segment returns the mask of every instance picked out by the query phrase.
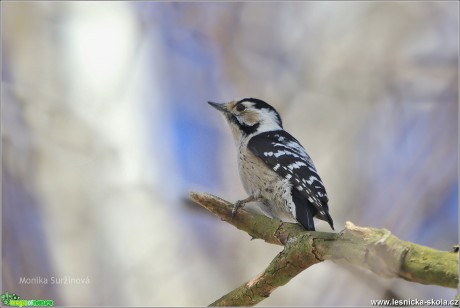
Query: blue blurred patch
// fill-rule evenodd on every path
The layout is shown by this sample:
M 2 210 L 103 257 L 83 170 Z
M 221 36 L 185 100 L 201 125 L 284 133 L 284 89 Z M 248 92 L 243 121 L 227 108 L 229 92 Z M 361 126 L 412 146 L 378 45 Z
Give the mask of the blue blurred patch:
M 218 188 L 221 181 L 219 161 L 220 154 L 218 150 L 221 144 L 218 132 L 210 126 L 206 117 L 209 113 L 204 110 L 209 107 L 205 102 L 215 98 L 219 88 L 217 76 L 220 68 L 216 62 L 215 48 L 204 34 L 199 25 L 187 26 L 186 21 L 179 18 L 185 11 L 183 6 L 164 5 L 161 14 L 153 14 L 156 21 L 162 25 L 161 32 L 164 50 L 167 54 L 165 66 L 163 91 L 167 97 L 171 129 L 173 136 L 173 150 L 182 181 L 183 189 L 188 189 L 194 186 L 202 186 L 212 190 Z
M 175 110 L 172 125 L 175 139 L 173 143 L 174 151 L 183 181 L 185 186 L 202 186 L 210 188 L 212 190 L 219 188 L 221 181 L 219 162 L 220 154 L 220 144 L 218 132 L 198 119 L 194 118 L 186 112 Z
M 458 182 L 457 180 L 450 190 L 450 191 L 443 200 L 439 200 L 440 204 L 439 208 L 430 215 L 425 217 L 424 221 L 420 225 L 417 231 L 417 237 L 416 241 L 419 243 L 432 246 L 432 247 L 444 250 L 448 250 L 451 246 L 458 242 L 458 203 L 459 199 Z

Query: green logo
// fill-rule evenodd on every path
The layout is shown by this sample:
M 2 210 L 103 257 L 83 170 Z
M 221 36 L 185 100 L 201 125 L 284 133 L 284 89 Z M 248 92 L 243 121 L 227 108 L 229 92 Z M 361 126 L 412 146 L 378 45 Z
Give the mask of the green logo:
M 25 307 L 33 306 L 35 307 L 54 306 L 54 301 L 52 300 L 27 300 L 21 299 L 21 297 L 13 293 L 11 294 L 7 292 L 5 294 L 1 294 L 1 299 L 2 303 L 6 306 Z
M 14 294 L 9 294 L 7 291 L 5 294 L 1 294 L 1 300 L 5 306 L 6 305 L 9 306 L 11 300 L 19 300 L 20 298 L 19 296 L 13 293 Z

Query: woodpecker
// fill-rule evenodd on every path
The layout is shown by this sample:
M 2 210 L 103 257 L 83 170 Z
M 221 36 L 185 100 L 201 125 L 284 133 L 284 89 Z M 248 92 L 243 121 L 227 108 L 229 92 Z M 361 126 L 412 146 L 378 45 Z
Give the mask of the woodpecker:
M 234 204 L 232 215 L 236 214 L 238 209 L 249 202 L 258 201 L 263 212 L 268 216 L 288 222 L 299 222 L 306 230 L 315 231 L 313 217 L 327 221 L 333 230 L 333 220 L 329 213 L 328 198 L 324 185 L 312 160 L 302 145 L 291 135 L 283 129 L 282 121 L 278 112 L 269 104 L 259 99 L 253 98 L 245 98 L 240 100 L 222 104 L 207 102 L 221 112 L 229 125 L 238 151 L 238 167 L 241 181 L 249 197 L 238 201 Z

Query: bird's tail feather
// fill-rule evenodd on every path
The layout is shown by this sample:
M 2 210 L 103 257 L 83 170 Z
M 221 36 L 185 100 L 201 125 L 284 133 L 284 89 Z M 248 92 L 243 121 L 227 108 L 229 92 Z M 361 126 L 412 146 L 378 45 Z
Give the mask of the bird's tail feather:
M 317 218 L 325 221 L 328 222 L 332 229 L 335 230 L 333 225 L 333 221 L 331 215 L 329 214 L 328 207 L 327 205 L 324 205 L 324 209 L 325 215 L 323 215 L 318 212 L 316 216 Z
M 306 230 L 311 231 L 315 231 L 315 228 L 313 218 L 316 213 L 316 208 L 305 202 L 305 199 L 301 193 L 298 190 L 294 189 L 292 191 L 292 198 L 295 205 L 296 211 L 296 219 Z

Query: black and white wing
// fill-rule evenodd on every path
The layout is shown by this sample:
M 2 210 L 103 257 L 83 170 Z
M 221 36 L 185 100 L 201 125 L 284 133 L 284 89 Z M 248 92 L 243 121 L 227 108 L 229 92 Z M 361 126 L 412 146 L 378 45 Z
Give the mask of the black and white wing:
M 328 197 L 324 186 L 311 159 L 304 149 L 296 139 L 284 130 L 276 130 L 262 133 L 252 137 L 247 146 L 250 151 L 265 162 L 269 167 L 282 177 L 288 180 L 292 186 L 292 193 L 293 201 L 296 207 L 296 218 L 303 226 L 310 230 L 314 230 L 313 220 L 313 216 L 317 215 L 317 217 L 328 222 L 333 230 L 333 222 L 328 210 Z

